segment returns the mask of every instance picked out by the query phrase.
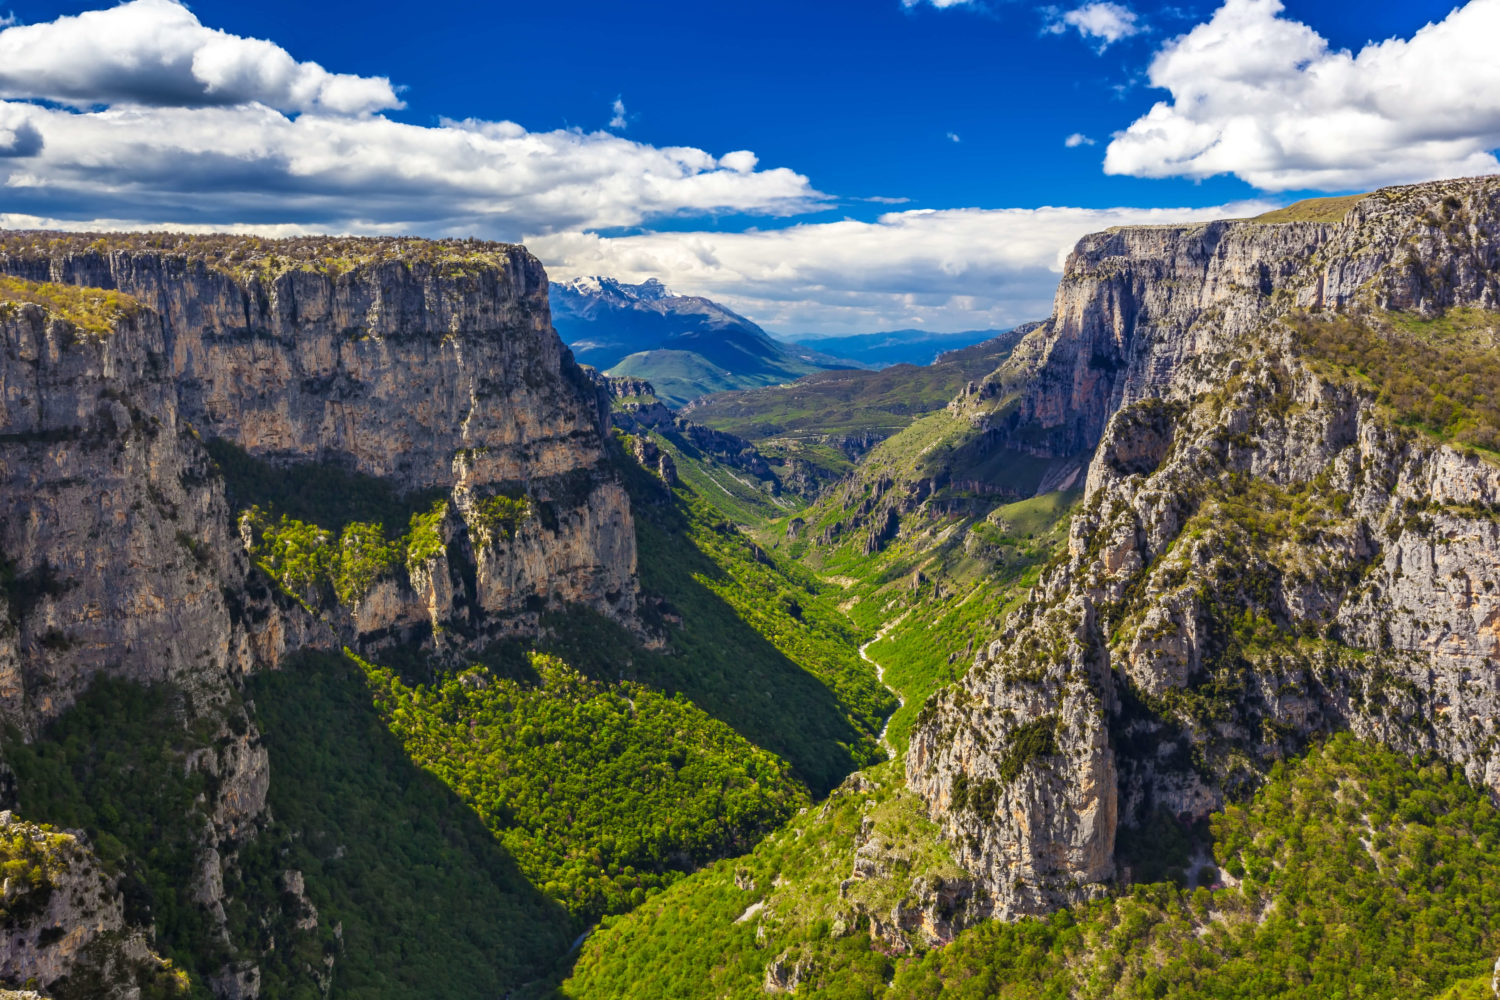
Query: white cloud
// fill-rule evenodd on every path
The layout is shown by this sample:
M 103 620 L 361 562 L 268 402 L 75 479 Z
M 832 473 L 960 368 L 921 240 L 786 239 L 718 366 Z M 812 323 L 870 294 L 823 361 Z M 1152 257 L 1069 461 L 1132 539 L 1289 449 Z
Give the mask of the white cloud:
M 1082 133 L 1075 133 L 1066 137 L 1063 144 L 1068 148 L 1074 148 L 1082 146 L 1092 146 L 1096 144 L 1095 140 Z
M 609 127 L 613 129 L 625 129 L 628 124 L 625 105 L 622 98 L 617 96 L 612 105 L 612 117 L 609 123 Z
M 425 127 L 390 120 L 379 109 L 397 104 L 388 80 L 328 73 L 314 63 L 298 63 L 273 43 L 237 38 L 202 26 L 188 10 L 172 0 L 133 0 L 118 7 L 0 31 L 0 99 L 0 123 L 0 206 L 17 215 L 81 220 L 112 219 L 181 226 L 289 226 L 344 231 L 480 235 L 504 239 L 571 228 L 633 226 L 664 217 L 725 212 L 786 215 L 821 206 L 826 200 L 803 176 L 784 168 L 758 170 L 755 154 L 740 149 L 719 159 L 699 148 L 650 146 L 601 131 L 530 132 L 514 122 L 448 121 Z M 623 122 L 623 100 L 613 108 Z
M 0 191 L 10 211 L 82 218 L 103 215 L 176 223 L 257 222 L 315 225 L 337 230 L 392 226 L 415 232 L 473 234 L 512 239 L 528 232 L 638 225 L 652 218 L 723 211 L 784 215 L 805 211 L 822 201 L 805 177 L 785 168 L 754 170 L 753 155 L 740 150 L 720 160 L 699 148 L 646 146 L 605 132 L 555 131 L 537 134 L 511 122 L 445 121 L 434 127 L 408 125 L 377 116 L 352 117 L 305 114 L 292 119 L 261 105 L 220 108 L 115 108 L 87 114 L 0 100 Z M 5 156 L 8 135 L 19 150 Z
M 1113 43 L 1140 33 L 1144 30 L 1136 13 L 1128 7 L 1115 2 L 1091 2 L 1077 8 L 1065 11 L 1055 7 L 1045 8 L 1046 25 L 1044 29 L 1047 33 L 1059 34 L 1075 28 L 1083 39 L 1095 41 L 1096 50 L 1102 53 Z
M 950 131 L 945 134 L 947 139 L 954 143 L 961 143 L 961 137 L 955 132 Z
M 0 15 L 0 28 L 7 28 L 17 23 L 17 18 L 12 12 L 4 15 Z
M 1309 26 L 1283 17 L 1281 0 L 1228 0 L 1209 21 L 1165 45 L 1150 65 L 1150 83 L 1173 94 L 1116 136 L 1106 153 L 1105 172 L 1150 177 L 1235 175 L 1264 190 L 1302 189 L 1344 190 L 1426 179 L 1496 172 L 1500 165 L 1493 152 L 1500 144 L 1500 60 L 1495 57 L 1495 40 L 1500 37 L 1500 0 L 1473 0 L 1435 24 L 1429 23 L 1410 38 L 1371 43 L 1356 53 L 1330 49 L 1326 40 Z
M 945 9 L 962 6 L 970 6 L 974 0 L 902 0 L 902 7 L 909 9 L 928 4 L 939 9 Z
M 1251 203 L 1202 209 L 968 209 L 892 212 L 874 222 L 846 221 L 740 233 L 694 232 L 651 233 L 614 238 L 570 232 L 527 242 L 543 260 L 555 280 L 602 273 L 632 282 L 658 277 L 679 293 L 707 295 L 778 331 L 793 333 L 843 333 L 918 326 L 934 329 L 1001 328 L 1048 315 L 1063 259 L 1081 236 L 1116 225 L 1175 222 L 1253 215 L 1274 206 Z
M 239 37 L 203 26 L 187 8 L 172 0 L 131 0 L 116 7 L 63 17 L 49 23 L 6 27 L 0 34 L 0 98 L 43 98 L 78 107 L 123 103 L 154 105 L 228 105 L 257 102 L 286 111 L 356 114 L 401 107 L 389 79 L 330 73 L 314 62 L 297 62 L 284 49 L 268 41 Z

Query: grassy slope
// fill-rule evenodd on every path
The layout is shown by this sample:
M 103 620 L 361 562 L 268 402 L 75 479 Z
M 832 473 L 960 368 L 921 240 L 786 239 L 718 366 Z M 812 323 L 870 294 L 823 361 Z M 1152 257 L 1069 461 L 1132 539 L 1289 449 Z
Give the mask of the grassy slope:
M 1297 351 L 1314 362 L 1324 375 L 1374 392 L 1377 404 L 1399 425 L 1416 429 L 1442 442 L 1500 454 L 1500 312 L 1475 309 L 1455 309 L 1433 319 L 1398 313 L 1318 315 L 1297 315 L 1290 319 Z
M 1299 222 L 1341 222 L 1356 202 L 1369 195 L 1365 194 L 1306 199 L 1280 209 L 1265 213 L 1247 221 L 1264 224 Z
M 677 349 L 657 349 L 629 355 L 610 368 L 607 374 L 612 376 L 641 378 L 651 382 L 662 400 L 673 406 L 678 406 L 708 394 L 776 384 L 795 379 L 811 370 L 815 366 L 791 360 L 750 372 L 736 372 L 720 366 L 697 352 Z
M 1445 764 L 1421 763 L 1341 735 L 1299 761 L 1277 769 L 1251 801 L 1216 814 L 1212 824 L 1217 887 L 1186 890 L 1169 883 L 1137 886 L 1129 895 L 1037 919 L 979 925 L 943 949 L 893 960 L 874 950 L 861 924 L 837 921 L 849 908 L 837 885 L 859 817 L 890 809 L 891 791 L 849 792 L 767 841 L 748 858 L 721 864 L 684 881 L 641 910 L 610 922 L 586 944 L 562 993 L 568 997 L 750 997 L 759 995 L 767 965 L 780 956 L 807 958 L 810 982 L 798 991 L 826 998 L 1034 998 L 1038 1000 L 1264 998 L 1435 998 L 1452 986 L 1460 998 L 1483 976 L 1500 944 L 1500 811 Z M 923 839 L 922 817 L 915 813 L 886 820 Z M 784 871 L 787 885 L 767 888 L 762 881 Z M 767 906 L 736 923 L 754 901 Z M 879 891 L 856 880 L 853 893 Z
M 900 365 L 878 371 L 840 371 L 815 373 L 786 386 L 721 394 L 699 401 L 685 412 L 692 421 L 750 439 L 781 472 L 794 460 L 808 462 L 829 478 L 846 473 L 854 466 L 850 451 L 839 442 L 848 438 L 870 443 L 896 434 L 923 414 L 942 409 L 966 383 L 991 373 L 1008 355 L 1018 337 L 1007 336 L 947 354 L 935 364 L 923 367 Z

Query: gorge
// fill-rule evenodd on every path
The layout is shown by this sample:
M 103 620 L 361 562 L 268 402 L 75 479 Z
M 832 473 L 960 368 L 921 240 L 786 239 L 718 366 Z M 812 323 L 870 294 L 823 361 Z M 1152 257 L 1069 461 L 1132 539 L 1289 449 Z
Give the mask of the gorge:
M 1372 996 L 1479 997 L 1500 948 L 1500 750 L 1500 465 L 1500 179 L 1403 186 L 1271 218 L 1110 230 L 1084 239 L 1067 260 L 1050 319 L 913 374 L 910 408 L 851 405 L 826 429 L 802 410 L 828 374 L 740 401 L 669 410 L 646 380 L 611 380 L 581 368 L 552 329 L 546 273 L 523 247 L 465 241 L 0 233 L 0 569 L 6 942 L 0 984 L 56 997 L 557 996 L 1318 996 L 1332 975 Z M 873 414 L 879 430 L 796 480 L 782 407 L 808 451 L 857 435 L 848 414 Z M 902 374 L 841 387 L 860 402 L 900 394 Z M 1324 883 L 1332 871 L 1383 907 L 1366 912 Z M 1247 954 L 1279 973 L 1274 995 L 1243 973 Z M 958 388 L 946 406 L 914 402 L 942 378 Z

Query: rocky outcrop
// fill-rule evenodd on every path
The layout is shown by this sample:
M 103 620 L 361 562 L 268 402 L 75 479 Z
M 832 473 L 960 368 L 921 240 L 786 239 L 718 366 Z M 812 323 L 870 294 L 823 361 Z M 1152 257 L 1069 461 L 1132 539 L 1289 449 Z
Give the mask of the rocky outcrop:
M 10 812 L 0 812 L 0 852 L 7 871 L 0 897 L 0 986 L 35 986 L 59 997 L 89 997 L 101 1000 L 137 1000 L 146 986 L 156 995 L 187 994 L 187 982 L 151 950 L 146 930 L 128 925 L 117 877 L 108 876 L 88 846 L 74 834 L 57 832 L 17 820 Z
M 1345 727 L 1404 750 L 1436 752 L 1460 764 L 1471 779 L 1500 796 L 1500 753 L 1488 726 L 1500 711 L 1500 596 L 1488 582 L 1500 575 L 1500 466 L 1401 427 L 1360 380 L 1341 378 L 1307 348 L 1297 325 L 1391 310 L 1427 317 L 1456 306 L 1493 310 L 1500 301 L 1500 180 L 1480 179 L 1389 189 L 1359 201 L 1342 222 L 1278 224 L 1234 222 L 1114 231 L 1085 239 L 1070 258 L 1052 320 L 1018 350 L 1017 365 L 955 402 L 955 409 L 1044 454 L 1094 447 L 1083 510 L 1073 523 L 1068 559 L 1048 573 L 1002 638 L 981 652 L 966 679 L 925 705 L 907 757 L 907 777 L 952 842 L 959 860 L 983 879 L 1000 916 L 1040 912 L 1103 892 L 1117 873 L 1116 831 L 1163 812 L 1186 821 L 1205 815 L 1318 734 Z
M 325 611 L 347 642 L 365 646 L 436 635 L 467 645 L 535 627 L 540 609 L 582 603 L 629 623 L 636 601 L 634 533 L 626 495 L 602 447 L 607 412 L 601 394 L 579 369 L 550 326 L 545 273 L 522 247 L 479 243 L 372 240 L 263 241 L 231 238 L 79 237 L 22 233 L 0 240 L 0 271 L 38 281 L 120 290 L 138 299 L 159 325 L 161 342 L 154 361 L 175 386 L 180 419 L 207 439 L 229 440 L 253 457 L 289 469 L 314 462 L 380 478 L 399 493 L 450 497 L 444 550 L 412 567 L 398 567 L 383 584 Z M 525 499 L 529 515 L 502 533 L 483 530 L 488 501 L 497 496 Z
M 642 379 L 594 376 L 612 402 L 611 419 L 614 427 L 633 435 L 658 434 L 664 436 L 688 458 L 706 459 L 738 470 L 756 479 L 760 487 L 773 497 L 781 494 L 781 483 L 753 443 L 739 436 L 697 424 L 669 408 L 658 399 L 651 383 Z M 675 460 L 663 453 L 658 457 L 656 446 L 646 439 L 637 437 L 635 459 L 656 472 L 670 485 L 676 482 Z M 652 453 L 648 456 L 641 450 L 649 447 Z

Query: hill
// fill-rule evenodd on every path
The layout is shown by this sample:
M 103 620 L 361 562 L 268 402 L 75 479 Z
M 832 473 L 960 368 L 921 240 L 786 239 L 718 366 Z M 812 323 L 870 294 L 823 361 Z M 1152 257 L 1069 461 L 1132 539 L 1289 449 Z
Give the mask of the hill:
M 554 326 L 578 360 L 612 374 L 650 380 L 663 400 L 677 406 L 712 392 L 787 382 L 814 371 L 854 365 L 819 351 L 776 341 L 753 322 L 706 298 L 674 295 L 655 279 L 634 286 L 606 277 L 587 277 L 550 285 L 549 296 Z
M 1002 335 L 1005 331 L 992 329 L 942 333 L 911 329 L 842 336 L 779 335 L 778 339 L 877 368 L 900 364 L 927 365 L 934 363 L 941 354 L 984 342 Z
M 848 370 L 813 373 L 785 386 L 716 394 L 691 403 L 682 412 L 694 422 L 739 436 L 753 442 L 786 486 L 810 498 L 853 469 L 855 463 L 875 445 L 906 428 L 920 416 L 941 409 L 970 382 L 984 377 L 1000 365 L 1031 325 L 974 345 L 944 353 L 931 365 L 898 364 L 878 370 Z

